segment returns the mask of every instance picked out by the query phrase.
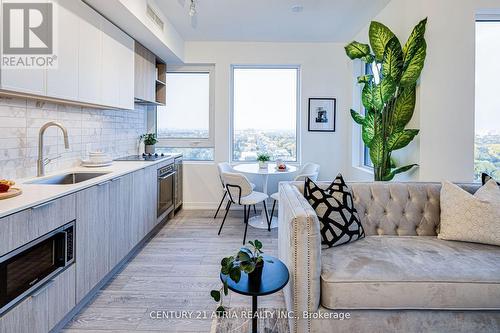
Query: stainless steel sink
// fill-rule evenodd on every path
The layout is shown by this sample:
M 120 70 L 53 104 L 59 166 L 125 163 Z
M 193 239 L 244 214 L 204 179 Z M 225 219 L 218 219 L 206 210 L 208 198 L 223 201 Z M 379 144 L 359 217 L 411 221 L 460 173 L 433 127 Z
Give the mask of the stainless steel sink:
M 103 172 L 99 173 L 95 172 L 93 173 L 71 173 L 51 176 L 51 177 L 41 179 L 37 179 L 32 181 L 26 182 L 26 184 L 36 184 L 57 185 L 66 185 L 79 183 L 85 181 L 101 176 L 108 174 L 108 172 Z

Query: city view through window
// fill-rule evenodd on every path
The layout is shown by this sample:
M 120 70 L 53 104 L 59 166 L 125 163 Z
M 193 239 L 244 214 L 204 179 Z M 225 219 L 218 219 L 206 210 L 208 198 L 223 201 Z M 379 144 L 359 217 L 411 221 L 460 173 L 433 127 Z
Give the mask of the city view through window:
M 497 95 L 499 91 L 497 78 L 500 77 L 500 62 L 498 56 L 500 53 L 500 21 L 495 22 L 476 22 L 476 46 L 475 119 L 475 178 L 479 180 L 482 172 L 487 173 L 496 179 L 500 181 L 500 100 Z
M 233 75 L 233 147 L 232 152 L 234 161 L 255 161 L 259 153 L 268 153 L 272 160 L 281 159 L 285 161 L 297 161 L 297 131 L 296 127 L 297 111 L 297 86 L 298 68 L 241 68 L 235 67 Z
M 158 148 L 158 152 L 171 153 L 182 153 L 186 160 L 214 160 L 214 147 L 199 147 L 193 148 L 187 147 L 191 142 L 195 141 L 208 140 L 210 137 L 210 74 L 205 72 L 173 72 L 167 74 L 168 93 L 165 106 L 157 106 L 157 134 L 159 139 L 170 140 L 175 143 L 166 145 L 160 144 Z M 174 145 L 179 142 L 185 144 L 181 148 Z

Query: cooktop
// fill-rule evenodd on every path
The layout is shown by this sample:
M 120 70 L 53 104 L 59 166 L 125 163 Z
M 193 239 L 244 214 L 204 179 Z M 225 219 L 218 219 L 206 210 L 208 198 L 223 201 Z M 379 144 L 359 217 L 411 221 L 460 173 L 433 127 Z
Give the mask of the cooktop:
M 165 153 L 157 154 L 159 153 L 151 154 L 147 154 L 143 153 L 142 155 L 131 155 L 115 159 L 115 161 L 155 161 L 172 157 L 172 155 L 170 154 L 163 154 Z

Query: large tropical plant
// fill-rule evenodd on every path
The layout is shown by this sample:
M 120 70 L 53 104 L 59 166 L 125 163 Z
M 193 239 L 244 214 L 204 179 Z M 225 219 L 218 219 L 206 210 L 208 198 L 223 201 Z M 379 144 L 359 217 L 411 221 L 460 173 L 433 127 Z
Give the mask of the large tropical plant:
M 363 84 L 362 95 L 362 103 L 365 109 L 365 116 L 351 109 L 351 114 L 354 121 L 362 126 L 362 138 L 370 153 L 370 157 L 374 167 L 375 180 L 392 180 L 396 174 L 408 171 L 418 164 L 412 164 L 400 167 L 396 167 L 390 156 L 393 151 L 406 147 L 418 133 L 419 129 L 405 129 L 411 119 L 414 111 L 416 98 L 416 84 L 423 68 L 426 55 L 426 42 L 424 37 L 427 18 L 416 25 L 403 48 L 400 42 L 393 32 L 385 25 L 375 21 L 371 22 L 369 30 L 369 39 L 370 45 L 354 41 L 344 47 L 349 59 L 359 59 L 370 66 L 372 72 L 358 77 L 358 83 Z

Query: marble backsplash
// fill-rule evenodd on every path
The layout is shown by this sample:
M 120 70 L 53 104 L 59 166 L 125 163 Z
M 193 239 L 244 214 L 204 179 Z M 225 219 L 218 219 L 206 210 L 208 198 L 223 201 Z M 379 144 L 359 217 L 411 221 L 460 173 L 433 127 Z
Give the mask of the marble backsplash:
M 138 153 L 139 146 L 138 137 L 146 131 L 147 123 L 147 112 L 145 106 L 136 105 L 136 110 L 104 110 L 19 98 L 0 97 L 0 178 L 16 179 L 36 176 L 36 164 L 38 153 L 38 135 L 40 127 L 48 121 L 58 121 L 68 129 L 70 149 L 65 150 L 62 132 L 58 128 L 52 127 L 47 130 L 44 135 L 45 157 L 54 158 L 60 155 L 58 159 L 51 161 L 46 167 L 47 173 L 79 165 L 82 159 L 87 157 L 88 149 L 102 149 L 114 158 Z

